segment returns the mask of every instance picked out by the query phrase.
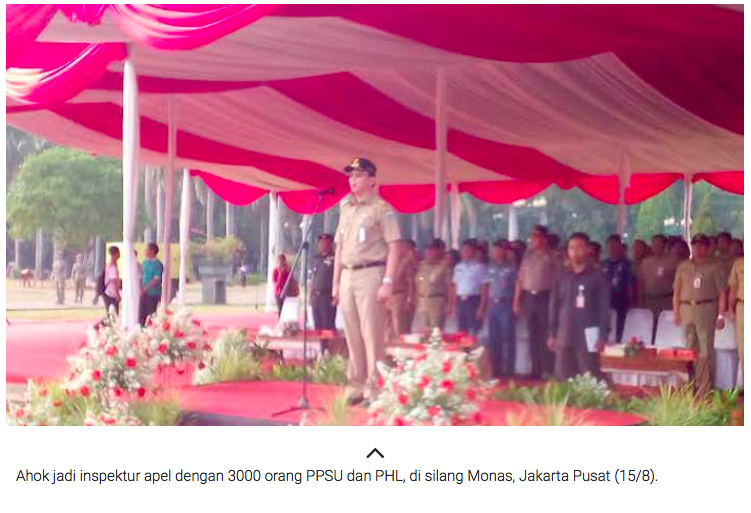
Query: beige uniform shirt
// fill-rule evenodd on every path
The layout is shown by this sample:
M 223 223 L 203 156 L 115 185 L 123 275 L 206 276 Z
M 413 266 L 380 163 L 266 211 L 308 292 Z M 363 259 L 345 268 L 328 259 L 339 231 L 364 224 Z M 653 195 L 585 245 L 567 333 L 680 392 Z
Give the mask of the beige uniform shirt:
M 417 262 L 410 258 L 398 262 L 393 280 L 393 293 L 407 293 L 410 288 L 411 282 L 415 275 L 417 267 Z
M 721 293 L 723 293 L 727 285 L 724 273 L 720 265 L 716 261 L 710 260 L 698 266 L 693 260 L 685 260 L 678 267 L 675 276 L 674 286 L 681 285 L 681 301 L 716 300 Z
M 736 297 L 740 300 L 744 300 L 744 290 L 743 292 L 744 285 L 743 278 L 744 258 L 737 258 L 734 262 L 730 271 L 729 286 L 736 287 L 737 291 Z
M 357 201 L 353 195 L 349 195 L 342 203 L 341 208 L 339 225 L 335 236 L 335 242 L 341 249 L 341 262 L 344 268 L 376 262 L 386 262 L 389 243 L 402 239 L 396 213 L 390 205 L 375 194 L 364 200 Z
M 561 264 L 551 252 L 547 252 L 529 251 L 524 257 L 521 263 L 519 275 L 522 290 L 535 292 L 552 290 L 554 286 L 561 269 Z
M 451 273 L 448 265 L 443 262 L 431 263 L 424 261 L 419 264 L 416 277 L 416 283 L 417 295 L 420 297 L 447 297 L 450 283 L 451 283 Z
M 669 255 L 651 255 L 644 258 L 638 268 L 639 274 L 637 278 L 640 283 L 645 297 L 663 296 L 672 294 L 674 281 L 676 276 L 677 261 Z

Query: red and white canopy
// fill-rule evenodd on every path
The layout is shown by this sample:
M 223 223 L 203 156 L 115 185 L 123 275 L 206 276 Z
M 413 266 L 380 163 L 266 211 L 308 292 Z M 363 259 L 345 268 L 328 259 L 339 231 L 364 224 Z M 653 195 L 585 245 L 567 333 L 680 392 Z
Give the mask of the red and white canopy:
M 626 180 L 625 201 L 633 204 L 658 193 L 680 178 L 703 179 L 733 193 L 743 194 L 743 12 L 715 6 L 465 5 L 358 6 L 354 5 L 7 5 L 6 122 L 58 143 L 103 155 L 121 156 L 123 60 L 129 57 L 138 75 L 142 161 L 167 164 L 168 98 L 173 98 L 177 114 L 177 165 L 195 170 L 217 194 L 234 203 L 247 203 L 272 189 L 292 208 L 303 213 L 311 206 L 308 190 L 334 188 L 325 208 L 339 200 L 349 188 L 341 168 L 355 156 L 366 156 L 378 164 L 382 195 L 402 212 L 417 212 L 433 206 L 436 160 L 437 83 L 445 80 L 445 117 L 447 128 L 446 183 L 486 201 L 502 203 L 532 196 L 553 183 L 565 188 L 578 187 L 603 202 L 619 202 L 619 179 Z

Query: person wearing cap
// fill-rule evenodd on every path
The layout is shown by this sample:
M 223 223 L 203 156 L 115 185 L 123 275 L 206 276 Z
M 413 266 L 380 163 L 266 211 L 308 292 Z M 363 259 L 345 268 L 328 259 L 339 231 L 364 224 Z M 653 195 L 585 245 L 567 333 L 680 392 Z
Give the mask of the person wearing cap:
M 496 241 L 493 245 L 490 252 L 490 258 L 483 291 L 483 306 L 488 304 L 488 326 L 491 355 L 493 363 L 493 372 L 495 377 L 506 377 L 514 375 L 516 350 L 515 323 L 512 306 L 517 275 L 517 269 L 513 262 L 512 251 L 507 241 Z
M 415 308 L 415 277 L 418 264 L 415 243 L 411 240 L 403 240 L 401 244 L 401 257 L 398 262 L 393 279 L 393 285 L 392 296 L 388 303 L 389 316 L 391 322 L 390 326 L 395 336 L 406 334 L 411 331 Z
M 744 296 L 743 273 L 744 263 L 743 256 L 735 260 L 730 272 L 729 285 L 729 310 L 734 313 L 735 321 L 735 331 L 738 349 L 738 354 L 741 367 L 741 373 L 743 373 L 744 365 L 743 361 L 744 353 L 744 336 L 743 332 L 744 326 L 743 316 L 744 312 Z
M 666 250 L 666 237 L 660 233 L 652 237 L 650 255 L 646 256 L 638 268 L 637 285 L 639 289 L 639 302 L 642 307 L 651 310 L 653 314 L 653 337 L 655 332 L 657 322 L 662 311 L 671 310 L 674 291 L 673 287 L 678 262 Z
M 349 404 L 356 404 L 370 398 L 375 390 L 378 375 L 376 363 L 385 357 L 384 327 L 387 319 L 386 304 L 392 296 L 393 281 L 399 256 L 401 235 L 396 213 L 390 205 L 378 196 L 376 185 L 376 167 L 369 159 L 357 158 L 343 170 L 348 174 L 351 193 L 341 203 L 340 217 L 334 240 L 336 245 L 333 284 L 333 302 L 341 308 L 349 354 L 348 383 L 345 393 Z
M 465 240 L 460 249 L 460 262 L 453 268 L 452 285 L 449 299 L 448 314 L 456 314 L 457 324 L 459 331 L 474 335 L 481 329 L 485 311 L 482 307 L 481 295 L 487 269 L 486 265 L 477 260 L 477 246 L 475 240 Z
M 335 329 L 336 308 L 333 303 L 332 289 L 333 285 L 334 263 L 333 238 L 331 234 L 323 233 L 318 238 L 318 253 L 312 258 L 310 277 L 310 296 L 309 300 L 313 316 L 315 330 L 331 330 Z
M 538 378 L 552 374 L 553 369 L 552 354 L 548 348 L 547 342 L 549 327 L 549 301 L 551 291 L 555 285 L 560 270 L 561 264 L 549 250 L 547 229 L 543 226 L 538 225 L 533 228 L 529 238 L 530 248 L 522 259 L 514 294 L 513 309 L 514 314 L 525 322 L 528 332 L 531 367 L 531 377 Z
M 724 314 L 726 307 L 726 285 L 725 274 L 717 260 L 710 257 L 707 236 L 700 234 L 692 239 L 692 258 L 680 264 L 676 272 L 674 283 L 673 308 L 676 325 L 682 326 L 688 348 L 698 351 L 695 372 L 695 385 L 697 394 L 702 396 L 707 394 L 713 386 L 714 366 L 714 342 L 715 330 L 724 328 Z
M 445 259 L 445 246 L 442 240 L 436 238 L 426 246 L 424 259 L 418 265 L 415 280 L 416 294 L 417 298 L 416 313 L 423 327 L 431 329 L 436 328 L 443 330 L 445 324 L 448 298 L 452 275 L 452 269 Z

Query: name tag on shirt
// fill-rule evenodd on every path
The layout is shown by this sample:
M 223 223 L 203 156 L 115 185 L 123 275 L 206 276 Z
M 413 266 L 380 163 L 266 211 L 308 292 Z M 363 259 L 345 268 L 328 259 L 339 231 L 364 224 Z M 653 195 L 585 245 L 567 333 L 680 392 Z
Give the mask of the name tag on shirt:
M 694 289 L 700 289 L 702 285 L 702 278 L 699 276 L 693 280 L 693 285 Z
M 358 242 L 363 244 L 366 240 L 366 229 L 364 226 L 360 226 L 358 232 Z
M 662 277 L 664 274 L 664 270 L 665 270 L 663 266 L 659 266 L 657 270 L 657 275 L 658 277 Z

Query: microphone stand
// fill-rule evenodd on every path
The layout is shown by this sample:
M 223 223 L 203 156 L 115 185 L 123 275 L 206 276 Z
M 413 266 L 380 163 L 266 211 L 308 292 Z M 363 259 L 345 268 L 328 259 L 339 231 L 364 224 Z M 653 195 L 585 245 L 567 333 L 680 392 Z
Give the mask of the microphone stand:
M 295 269 L 301 257 L 303 269 L 302 300 L 303 324 L 302 328 L 303 344 L 303 370 L 302 393 L 296 404 L 286 409 L 273 413 L 271 417 L 275 417 L 301 410 L 306 411 L 313 409 L 320 411 L 324 411 L 320 408 L 312 408 L 308 396 L 309 375 L 308 370 L 307 344 L 308 342 L 308 319 L 307 314 L 308 292 L 308 274 L 309 242 L 308 240 L 324 197 L 328 191 L 319 191 L 318 201 L 310 222 L 307 227 L 303 236 L 302 242 L 298 250 L 290 270 L 289 274 L 282 291 L 281 296 L 286 298 L 286 293 Z

